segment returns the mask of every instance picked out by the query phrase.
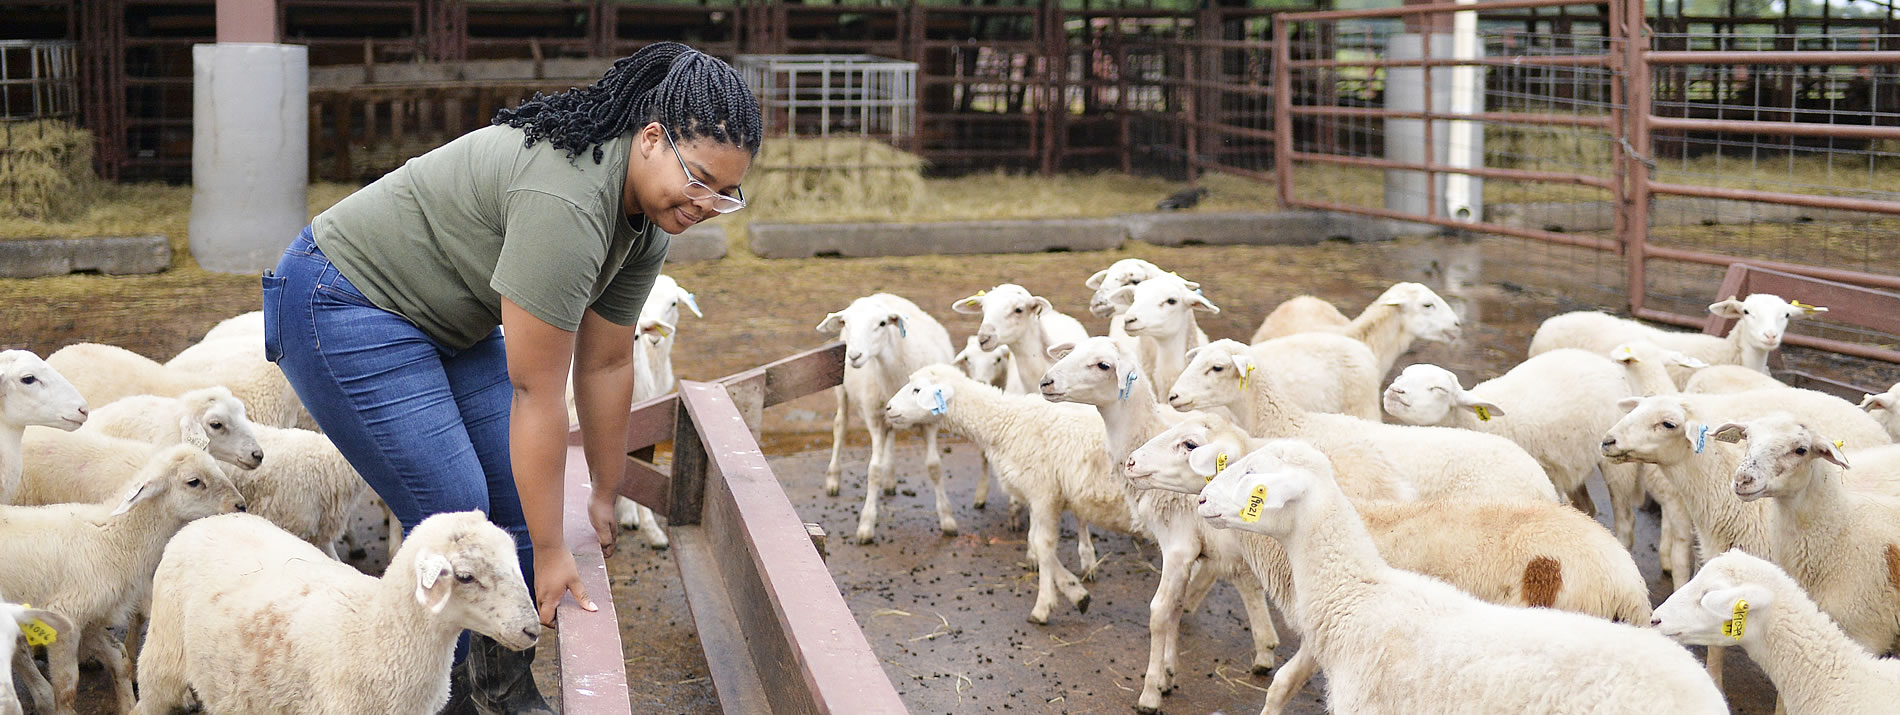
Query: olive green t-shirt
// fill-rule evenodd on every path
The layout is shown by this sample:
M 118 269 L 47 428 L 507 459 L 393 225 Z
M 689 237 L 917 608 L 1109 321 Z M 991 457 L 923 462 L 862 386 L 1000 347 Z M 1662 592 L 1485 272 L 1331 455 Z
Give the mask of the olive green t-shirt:
M 337 267 L 371 301 L 408 319 L 431 337 L 453 349 L 467 348 L 499 326 L 502 294 L 539 319 L 564 330 L 575 331 L 588 307 L 616 324 L 633 325 L 665 259 L 671 237 L 641 217 L 632 223 L 621 209 L 631 133 L 602 144 L 603 161 L 596 165 L 590 150 L 573 157 L 543 140 L 525 147 L 522 129 L 491 125 L 469 133 L 413 159 L 318 215 L 312 222 L 314 241 Z

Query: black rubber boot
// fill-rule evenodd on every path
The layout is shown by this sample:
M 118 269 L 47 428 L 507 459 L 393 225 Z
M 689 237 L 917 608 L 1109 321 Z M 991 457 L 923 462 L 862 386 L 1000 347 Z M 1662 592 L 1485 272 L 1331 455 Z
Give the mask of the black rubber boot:
M 533 646 L 521 651 L 510 650 L 492 639 L 478 634 L 471 634 L 469 653 L 466 659 L 452 669 L 450 698 L 443 715 L 555 715 L 556 711 L 550 706 L 539 692 L 531 668 L 537 649 Z

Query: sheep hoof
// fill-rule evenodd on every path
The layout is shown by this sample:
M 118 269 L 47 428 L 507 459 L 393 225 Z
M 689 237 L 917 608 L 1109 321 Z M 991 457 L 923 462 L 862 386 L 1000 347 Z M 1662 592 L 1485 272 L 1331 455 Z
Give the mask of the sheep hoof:
M 893 485 L 888 486 L 884 486 L 881 493 L 885 496 L 895 496 L 897 493 L 897 488 Z
M 837 497 L 840 493 L 840 486 L 835 484 L 827 484 L 825 491 L 828 496 Z
M 668 542 L 659 542 L 655 543 L 649 543 L 650 548 L 655 551 L 664 551 L 669 549 L 670 543 Z
M 978 510 L 984 510 L 986 507 L 986 500 L 978 500 L 973 503 L 973 507 Z
M 1040 616 L 1033 612 L 1028 615 L 1027 619 L 1030 623 L 1038 625 L 1046 625 L 1048 621 L 1047 614 Z
M 953 523 L 941 526 L 942 535 L 946 537 L 953 537 L 958 535 L 959 531 L 957 525 Z
M 1255 675 L 1263 676 L 1271 674 L 1274 668 L 1273 664 L 1255 663 L 1252 667 L 1251 672 Z
M 1159 707 L 1139 705 L 1138 703 L 1134 708 L 1137 713 L 1141 713 L 1143 715 L 1154 715 L 1157 713 L 1161 712 Z
M 1085 595 L 1075 604 L 1080 614 L 1086 614 L 1090 605 L 1092 596 L 1088 595 Z
M 867 529 L 860 529 L 856 534 L 856 540 L 859 545 L 867 545 L 873 543 L 874 539 L 874 531 Z

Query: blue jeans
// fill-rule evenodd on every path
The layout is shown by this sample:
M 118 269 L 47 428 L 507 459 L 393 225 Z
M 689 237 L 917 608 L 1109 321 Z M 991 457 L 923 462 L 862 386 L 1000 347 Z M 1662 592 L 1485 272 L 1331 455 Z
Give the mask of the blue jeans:
M 333 442 L 399 519 L 405 534 L 430 514 L 478 509 L 514 537 L 523 575 L 533 593 L 533 551 L 512 474 L 508 438 L 512 388 L 506 367 L 504 339 L 499 328 L 466 350 L 444 347 L 402 316 L 374 305 L 321 253 L 308 227 L 285 251 L 276 269 L 262 276 L 266 358 L 280 365 L 304 405 Z

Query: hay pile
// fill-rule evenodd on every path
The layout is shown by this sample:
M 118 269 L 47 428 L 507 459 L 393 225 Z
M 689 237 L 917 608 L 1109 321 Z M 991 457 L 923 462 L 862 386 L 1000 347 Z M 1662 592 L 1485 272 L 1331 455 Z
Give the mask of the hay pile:
M 801 215 L 801 208 L 843 204 L 896 216 L 910 211 L 925 194 L 924 159 L 876 140 L 860 138 L 784 138 L 767 139 L 746 181 L 746 194 L 764 212 L 781 215 Z
M 20 122 L 0 122 L 0 217 L 36 219 L 63 218 L 77 213 L 95 194 L 98 182 L 92 166 L 93 142 L 91 133 L 63 121 L 42 119 Z

